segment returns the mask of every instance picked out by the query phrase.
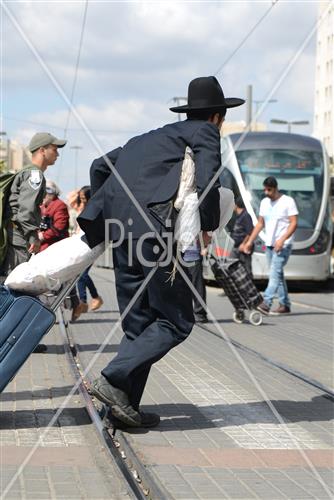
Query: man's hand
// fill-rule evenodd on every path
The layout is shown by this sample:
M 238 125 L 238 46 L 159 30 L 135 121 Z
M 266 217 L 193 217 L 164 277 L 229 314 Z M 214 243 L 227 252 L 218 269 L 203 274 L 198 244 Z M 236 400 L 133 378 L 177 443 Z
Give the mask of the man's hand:
M 279 239 L 275 242 L 274 249 L 276 253 L 278 253 L 283 249 L 284 243 L 285 240 L 283 239 Z
M 28 252 L 31 254 L 35 254 L 39 252 L 40 251 L 41 243 L 40 241 L 35 241 L 34 243 L 30 244 L 29 249 L 28 247 Z
M 42 242 L 44 241 L 43 231 L 39 231 L 38 233 L 38 237 L 41 243 Z
M 212 239 L 212 235 L 207 232 L 208 231 L 204 231 L 202 232 L 203 244 L 205 248 L 210 244 Z
M 202 257 L 206 257 L 208 254 L 208 248 L 206 247 L 202 249 L 201 250 L 201 255 Z
M 251 254 L 252 250 L 252 245 L 253 247 L 252 243 L 247 242 L 243 245 L 240 245 L 239 250 L 243 253 L 247 254 Z M 240 247 L 244 248 L 242 249 L 242 251 Z

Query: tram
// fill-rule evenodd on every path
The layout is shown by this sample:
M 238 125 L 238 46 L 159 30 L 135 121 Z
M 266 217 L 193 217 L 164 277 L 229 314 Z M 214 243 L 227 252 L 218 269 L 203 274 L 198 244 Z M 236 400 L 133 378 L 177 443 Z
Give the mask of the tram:
M 332 232 L 330 189 L 329 159 L 323 144 L 315 138 L 289 133 L 267 132 L 253 132 L 246 134 L 232 134 L 222 139 L 222 165 L 225 167 L 220 178 L 221 184 L 233 190 L 235 196 L 241 196 L 255 226 L 260 203 L 263 196 L 263 180 L 271 175 L 277 178 L 279 191 L 293 197 L 299 210 L 298 225 L 295 235 L 292 253 L 285 268 L 285 278 L 291 280 L 326 281 L 329 277 L 330 271 Z M 260 280 L 269 277 L 265 254 L 264 235 L 262 231 L 255 243 L 252 263 L 254 278 Z M 218 255 L 228 255 L 233 243 L 226 234 L 220 234 L 216 239 L 216 246 L 215 250 Z M 204 265 L 204 275 L 206 279 L 213 279 L 207 261 Z

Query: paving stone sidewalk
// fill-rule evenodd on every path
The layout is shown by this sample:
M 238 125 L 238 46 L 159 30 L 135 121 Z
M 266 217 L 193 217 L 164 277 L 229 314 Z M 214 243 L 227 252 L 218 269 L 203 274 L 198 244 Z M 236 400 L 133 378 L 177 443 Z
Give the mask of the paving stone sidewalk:
M 333 497 L 333 436 L 332 431 L 333 403 L 318 390 L 247 353 L 233 349 L 224 341 L 195 327 L 189 339 L 171 352 L 153 367 L 143 401 L 143 406 L 160 414 L 163 422 L 156 429 L 148 431 L 134 430 L 126 435 L 134 450 L 159 483 L 168 491 L 171 499 L 207 499 L 234 498 L 243 499 L 258 498 L 273 499 L 284 498 L 288 499 L 329 498 Z M 91 272 L 105 303 L 99 311 L 83 315 L 71 328 L 82 365 L 86 367 L 103 342 L 107 342 L 104 351 L 97 359 L 88 376 L 93 379 L 114 355 L 122 333 L 116 326 L 118 315 L 112 271 L 96 268 Z M 229 320 L 231 310 L 226 298 L 212 299 L 209 294 L 210 305 L 224 324 L 225 331 L 235 336 L 242 331 L 243 341 L 248 335 L 250 344 L 254 339 L 255 346 L 264 342 L 268 333 L 270 347 L 279 358 L 287 357 L 292 346 L 284 347 L 284 342 L 274 340 L 276 326 L 270 322 L 260 329 L 246 325 L 237 326 Z M 300 354 L 314 356 L 319 372 L 327 349 L 320 343 L 330 343 L 324 332 L 320 334 L 317 353 L 312 352 L 317 333 L 315 328 L 312 345 L 310 331 L 305 328 L 307 324 L 319 322 L 319 316 L 302 316 L 289 330 L 291 336 L 295 335 L 295 360 Z M 323 315 L 321 332 L 325 331 L 325 321 L 330 328 L 330 318 Z M 281 318 L 280 328 L 287 327 L 292 318 Z
M 79 395 L 75 394 L 67 400 L 67 396 L 75 383 L 62 344 L 62 339 L 57 324 L 44 340 L 48 347 L 48 352 L 44 354 L 33 354 L 14 380 L 9 385 L 0 398 L 0 499 L 131 499 L 127 486 L 100 441 L 85 409 L 83 401 Z M 58 410 L 66 400 L 66 406 L 51 428 L 47 427 Z

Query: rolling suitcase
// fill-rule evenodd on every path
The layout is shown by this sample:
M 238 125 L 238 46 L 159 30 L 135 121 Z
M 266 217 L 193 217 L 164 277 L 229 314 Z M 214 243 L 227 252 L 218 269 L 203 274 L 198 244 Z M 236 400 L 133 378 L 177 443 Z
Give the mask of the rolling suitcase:
M 227 297 L 228 297 L 235 309 L 233 316 L 233 320 L 237 323 L 243 323 L 245 316 L 245 310 L 249 310 L 249 320 L 253 325 L 257 326 L 262 323 L 262 314 L 255 308 L 264 300 L 261 296 L 244 266 L 238 259 L 218 259 L 211 255 L 210 258 L 210 264 L 216 280 L 219 286 L 223 288 Z
M 0 286 L 0 394 L 16 374 L 29 356 L 40 342 L 43 336 L 51 329 L 55 322 L 56 318 L 54 312 L 74 285 L 76 280 L 74 280 L 68 285 L 63 287 L 54 301 L 51 306 L 45 305 L 37 298 L 12 292 L 5 286 Z

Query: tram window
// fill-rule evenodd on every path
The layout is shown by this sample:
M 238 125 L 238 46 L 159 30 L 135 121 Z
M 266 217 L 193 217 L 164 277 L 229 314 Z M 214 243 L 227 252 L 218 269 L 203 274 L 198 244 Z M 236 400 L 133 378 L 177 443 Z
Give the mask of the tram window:
M 299 210 L 298 227 L 310 229 L 314 227 L 318 218 L 323 192 L 323 161 L 320 153 L 295 150 L 252 150 L 248 151 L 239 151 L 235 153 L 237 157 L 243 179 L 246 187 L 251 193 L 251 202 L 256 213 L 258 213 L 259 207 L 261 200 L 264 196 L 263 189 L 263 181 L 267 176 L 272 175 L 277 178 L 279 190 L 283 193 L 293 197 Z

